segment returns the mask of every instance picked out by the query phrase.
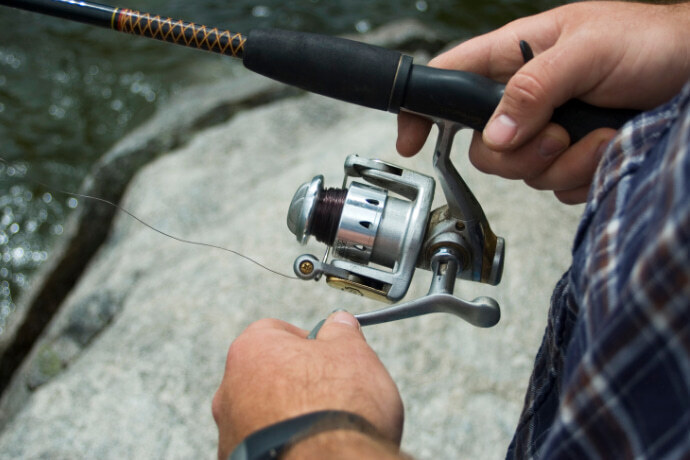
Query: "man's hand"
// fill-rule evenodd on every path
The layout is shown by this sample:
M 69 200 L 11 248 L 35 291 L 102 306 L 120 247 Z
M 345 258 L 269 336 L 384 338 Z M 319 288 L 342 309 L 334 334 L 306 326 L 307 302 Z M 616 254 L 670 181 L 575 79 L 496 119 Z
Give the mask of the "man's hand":
M 596 106 L 615 108 L 650 109 L 664 103 L 677 93 L 690 76 L 690 4 L 660 5 L 620 2 L 583 2 L 565 6 L 534 16 L 517 20 L 498 30 L 470 40 L 435 58 L 430 66 L 474 72 L 507 84 L 504 96 L 481 136 L 475 133 L 470 150 L 470 159 L 479 170 L 511 179 L 523 179 L 529 185 L 538 189 L 553 190 L 561 201 L 571 204 L 584 201 L 603 150 L 615 132 L 610 129 L 596 130 L 572 146 L 568 135 L 562 127 L 549 123 L 553 109 L 575 97 Z M 429 132 L 430 122 L 402 112 L 399 117 L 398 151 L 405 156 L 413 155 L 420 150 Z M 528 41 L 536 57 L 525 65 L 518 45 L 520 40 Z
M 232 344 L 228 353 L 224 377 L 213 401 L 213 415 L 219 429 L 219 459 L 225 460 L 234 447 L 252 432 L 276 422 L 310 412 L 327 409 L 346 410 L 363 416 L 375 426 L 381 434 L 397 446 L 400 442 L 403 424 L 403 407 L 397 387 L 375 353 L 367 344 L 355 318 L 347 312 L 336 312 L 329 317 L 314 340 L 306 339 L 308 332 L 282 321 L 271 319 L 261 320 L 249 326 Z M 327 432 L 319 437 L 327 437 Z

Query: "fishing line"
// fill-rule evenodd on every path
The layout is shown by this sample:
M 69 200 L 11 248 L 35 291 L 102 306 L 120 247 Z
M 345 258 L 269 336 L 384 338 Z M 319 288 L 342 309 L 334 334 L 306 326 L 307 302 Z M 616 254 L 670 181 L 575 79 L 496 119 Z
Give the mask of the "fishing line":
M 37 180 L 25 176 L 20 179 L 48 189 L 49 191 L 80 198 L 88 199 L 107 204 L 124 213 L 146 227 L 162 235 L 181 243 L 209 248 L 227 252 L 239 257 L 271 273 L 281 277 L 293 280 L 299 280 L 294 276 L 288 275 L 273 269 L 246 255 L 232 249 L 210 243 L 195 241 L 182 238 L 171 234 L 159 229 L 145 221 L 123 207 L 106 199 L 94 196 L 62 190 Z M 0 163 L 3 163 L 9 167 L 13 167 L 8 161 L 0 157 Z

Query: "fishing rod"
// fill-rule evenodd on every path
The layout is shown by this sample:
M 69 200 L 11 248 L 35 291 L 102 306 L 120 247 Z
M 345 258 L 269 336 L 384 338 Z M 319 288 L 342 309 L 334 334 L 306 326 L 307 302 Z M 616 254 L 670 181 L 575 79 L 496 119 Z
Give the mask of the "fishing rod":
M 344 291 L 390 303 L 395 305 L 356 316 L 363 326 L 438 312 L 451 313 L 478 327 L 491 327 L 500 320 L 500 307 L 494 298 L 480 296 L 470 302 L 454 295 L 456 278 L 497 286 L 503 274 L 505 241 L 494 233 L 481 206 L 450 160 L 453 137 L 462 126 L 482 131 L 503 96 L 505 85 L 477 74 L 413 64 L 412 58 L 399 52 L 346 39 L 315 34 L 274 29 L 258 29 L 242 34 L 122 8 L 74 0 L 0 0 L 1 4 L 226 55 L 241 60 L 247 69 L 281 82 L 312 92 L 363 106 L 396 113 L 403 109 L 431 118 L 439 128 L 432 162 L 447 204 L 432 211 L 436 182 L 432 177 L 377 160 L 350 156 L 345 160 L 343 188 L 325 188 L 323 176 L 317 176 L 297 189 L 288 211 L 288 228 L 303 245 L 311 236 L 328 247 L 322 258 L 306 253 L 296 257 L 292 270 L 301 280 L 325 280 L 328 285 Z M 553 111 L 552 121 L 566 128 L 573 143 L 599 127 L 619 128 L 637 113 L 633 110 L 600 108 L 572 99 Z M 401 303 L 417 268 L 433 272 L 432 280 L 427 296 Z M 528 43 L 519 44 L 525 63 L 532 57 Z
M 503 95 L 505 85 L 474 73 L 433 68 L 412 63 L 412 58 L 399 52 L 342 38 L 276 29 L 258 29 L 250 31 L 248 35 L 122 8 L 83 1 L 67 0 L 0 0 L 0 4 L 20 9 L 76 21 L 117 31 L 217 53 L 242 60 L 247 69 L 281 82 L 315 93 L 367 107 L 397 113 L 402 109 L 435 119 L 448 120 L 479 131 L 483 130 Z M 573 99 L 554 111 L 552 121 L 565 127 L 573 143 L 593 130 L 602 127 L 619 128 L 639 112 L 633 110 L 600 108 Z

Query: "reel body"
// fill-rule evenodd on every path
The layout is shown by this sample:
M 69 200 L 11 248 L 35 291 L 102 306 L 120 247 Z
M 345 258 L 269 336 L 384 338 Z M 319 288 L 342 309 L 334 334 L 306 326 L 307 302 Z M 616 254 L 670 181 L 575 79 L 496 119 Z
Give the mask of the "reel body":
M 435 187 L 434 178 L 412 171 L 403 169 L 378 160 L 370 160 L 351 155 L 346 159 L 343 189 L 323 190 L 323 176 L 316 176 L 311 182 L 300 187 L 292 201 L 288 219 L 288 226 L 303 244 L 311 234 L 329 246 L 322 262 L 311 255 L 304 255 L 297 258 L 294 266 L 296 275 L 303 279 L 317 279 L 324 274 L 328 284 L 349 292 L 391 303 L 400 300 L 408 290 L 423 242 Z M 368 183 L 353 182 L 345 189 L 350 178 L 361 178 Z M 347 192 L 338 200 L 332 197 L 342 191 Z M 331 250 L 335 258 L 329 264 L 328 257 Z M 389 196 L 392 191 L 402 197 Z
M 454 285 L 457 278 L 496 285 L 500 280 L 503 266 L 504 240 L 494 235 L 479 204 L 450 161 L 449 157 L 452 140 L 460 125 L 441 120 L 434 158 L 434 166 L 447 201 L 446 206 L 430 211 L 436 183 L 432 177 L 378 160 L 364 159 L 351 154 L 344 164 L 345 176 L 341 188 L 324 189 L 322 175 L 299 187 L 293 198 L 288 215 L 288 227 L 303 245 L 311 235 L 328 247 L 320 260 L 309 253 L 295 258 L 294 270 L 299 279 L 318 280 L 324 275 L 329 285 L 348 292 L 390 303 L 400 301 L 407 292 L 416 268 L 430 270 L 434 274 L 428 295 L 419 299 L 395 305 L 373 312 L 356 315 L 362 325 L 373 324 L 436 312 L 453 313 L 480 327 L 494 326 L 501 316 L 497 301 L 483 296 L 470 302 L 453 296 Z

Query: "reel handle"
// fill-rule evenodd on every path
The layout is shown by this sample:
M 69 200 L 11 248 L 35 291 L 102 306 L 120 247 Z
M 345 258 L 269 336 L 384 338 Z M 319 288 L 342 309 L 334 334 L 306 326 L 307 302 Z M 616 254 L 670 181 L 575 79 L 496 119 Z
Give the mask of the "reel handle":
M 439 294 L 425 295 L 418 299 L 378 310 L 354 315 L 362 327 L 435 313 L 448 313 L 459 317 L 476 327 L 489 328 L 497 324 L 500 319 L 500 309 L 496 301 L 489 297 L 479 297 L 471 301 L 464 300 L 449 294 Z
M 454 286 L 460 260 L 455 252 L 447 248 L 440 248 L 432 259 L 432 266 L 433 276 L 431 285 L 427 295 L 418 299 L 370 312 L 355 315 L 362 326 L 372 325 L 434 313 L 448 313 L 459 317 L 477 327 L 488 328 L 495 325 L 499 322 L 501 314 L 499 305 L 493 298 L 482 296 L 469 301 L 460 298 L 453 295 Z

